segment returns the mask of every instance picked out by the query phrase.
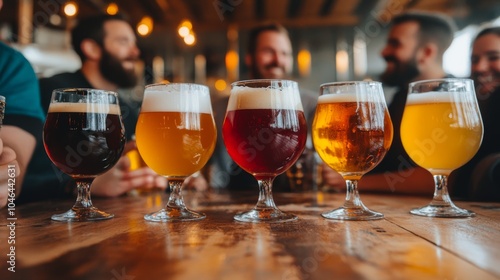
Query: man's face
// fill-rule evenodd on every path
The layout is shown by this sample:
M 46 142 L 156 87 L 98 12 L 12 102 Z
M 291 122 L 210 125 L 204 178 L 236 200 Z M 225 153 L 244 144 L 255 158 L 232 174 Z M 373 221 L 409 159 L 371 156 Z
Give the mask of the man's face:
M 471 76 L 474 80 L 476 85 L 476 91 L 480 94 L 488 94 L 490 93 L 500 86 L 500 36 L 493 34 L 486 34 L 477 39 L 474 43 L 473 46 L 471 58 Z
M 104 45 L 102 57 L 99 65 L 102 75 L 108 80 L 122 88 L 134 87 L 137 83 L 137 77 L 135 74 L 135 63 L 139 57 L 139 51 L 137 47 L 135 34 L 129 24 L 120 20 L 112 20 L 106 22 L 104 26 L 105 35 L 103 45 Z
M 406 22 L 400 24 L 394 25 L 390 31 L 386 45 L 382 51 L 381 55 L 387 63 L 385 72 L 381 75 L 381 81 L 391 86 L 404 86 L 414 79 L 419 73 L 416 56 L 418 48 L 418 35 L 419 27 L 417 23 L 413 22 Z
M 250 64 L 252 77 L 258 79 L 279 79 L 287 77 L 292 71 L 293 63 L 292 48 L 290 40 L 285 34 L 274 31 L 265 31 L 260 33 L 257 39 L 255 54 L 252 55 Z

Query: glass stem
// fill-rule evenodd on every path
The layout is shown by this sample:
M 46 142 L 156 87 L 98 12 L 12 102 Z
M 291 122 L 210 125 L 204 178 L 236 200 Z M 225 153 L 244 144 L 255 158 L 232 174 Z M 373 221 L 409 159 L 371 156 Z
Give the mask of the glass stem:
M 350 180 L 346 179 L 346 196 L 344 204 L 345 209 L 346 208 L 357 208 L 361 207 L 363 208 L 365 207 L 362 203 L 359 196 L 358 187 L 357 189 L 358 180 Z
M 186 207 L 183 200 L 182 191 L 182 186 L 184 181 L 184 177 L 183 179 L 168 178 L 168 182 L 170 189 L 170 194 L 169 199 L 167 203 L 167 208 L 184 209 L 186 209 Z
M 256 210 L 269 209 L 273 209 L 277 208 L 274 202 L 272 194 L 272 184 L 273 178 L 268 178 L 270 179 L 258 180 L 259 190 L 259 196 L 258 201 L 255 207 Z
M 87 181 L 78 181 L 76 182 L 77 186 L 77 198 L 75 203 L 73 207 L 73 209 L 88 209 L 93 207 L 91 199 L 90 188 L 91 183 L 94 179 Z
M 437 206 L 449 206 L 453 205 L 454 206 L 450 198 L 447 188 L 447 176 L 445 175 L 433 175 L 434 180 L 435 184 L 435 190 L 433 198 L 430 204 L 430 205 Z

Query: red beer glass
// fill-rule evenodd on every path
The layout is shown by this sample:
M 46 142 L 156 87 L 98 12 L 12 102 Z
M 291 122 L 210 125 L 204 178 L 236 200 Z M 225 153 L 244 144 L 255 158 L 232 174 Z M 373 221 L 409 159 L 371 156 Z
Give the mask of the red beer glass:
M 301 155 L 305 146 L 307 135 L 307 127 L 298 89 L 297 82 L 282 80 L 247 80 L 233 83 L 223 126 L 223 136 L 226 148 L 232 159 L 244 170 L 250 173 L 257 179 L 259 186 L 259 198 L 255 207 L 250 211 L 237 214 L 233 219 L 244 222 L 283 222 L 297 219 L 296 216 L 282 212 L 275 205 L 272 194 L 272 183 L 275 177 L 290 168 Z

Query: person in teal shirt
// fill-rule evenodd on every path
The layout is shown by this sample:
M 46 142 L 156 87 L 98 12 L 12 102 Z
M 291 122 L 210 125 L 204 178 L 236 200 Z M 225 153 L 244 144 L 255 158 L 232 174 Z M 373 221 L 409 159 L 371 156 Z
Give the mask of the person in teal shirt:
M 7 45 L 0 42 L 0 95 L 5 96 L 6 100 L 5 114 L 2 127 L 0 133 L 0 208 L 8 204 L 8 202 L 13 203 L 15 198 L 19 194 L 27 167 L 33 153 L 37 141 L 41 141 L 42 130 L 44 117 L 40 102 L 39 89 L 38 81 L 33 69 L 28 61 L 21 53 Z M 3 3 L 2 0 L 0 0 L 0 9 Z

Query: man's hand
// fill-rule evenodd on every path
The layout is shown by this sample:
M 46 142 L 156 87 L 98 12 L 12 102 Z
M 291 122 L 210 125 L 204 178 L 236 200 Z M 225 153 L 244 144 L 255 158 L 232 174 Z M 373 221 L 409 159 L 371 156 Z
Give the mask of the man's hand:
M 109 197 L 114 197 L 119 196 L 137 188 L 143 188 L 147 189 L 156 188 L 165 189 L 167 186 L 167 179 L 157 174 L 151 169 L 148 167 L 143 167 L 130 171 L 130 160 L 125 154 L 129 151 L 136 148 L 135 141 L 129 141 L 126 145 L 122 156 L 114 167 L 105 173 L 97 177 L 92 184 L 91 191 L 93 195 Z
M 8 174 L 9 165 L 14 165 L 16 169 L 16 175 L 20 175 L 19 166 L 16 160 L 16 154 L 14 150 L 8 147 L 3 146 L 3 142 L 0 138 L 0 208 L 4 208 L 7 204 L 8 192 L 8 188 L 9 178 L 12 179 Z

